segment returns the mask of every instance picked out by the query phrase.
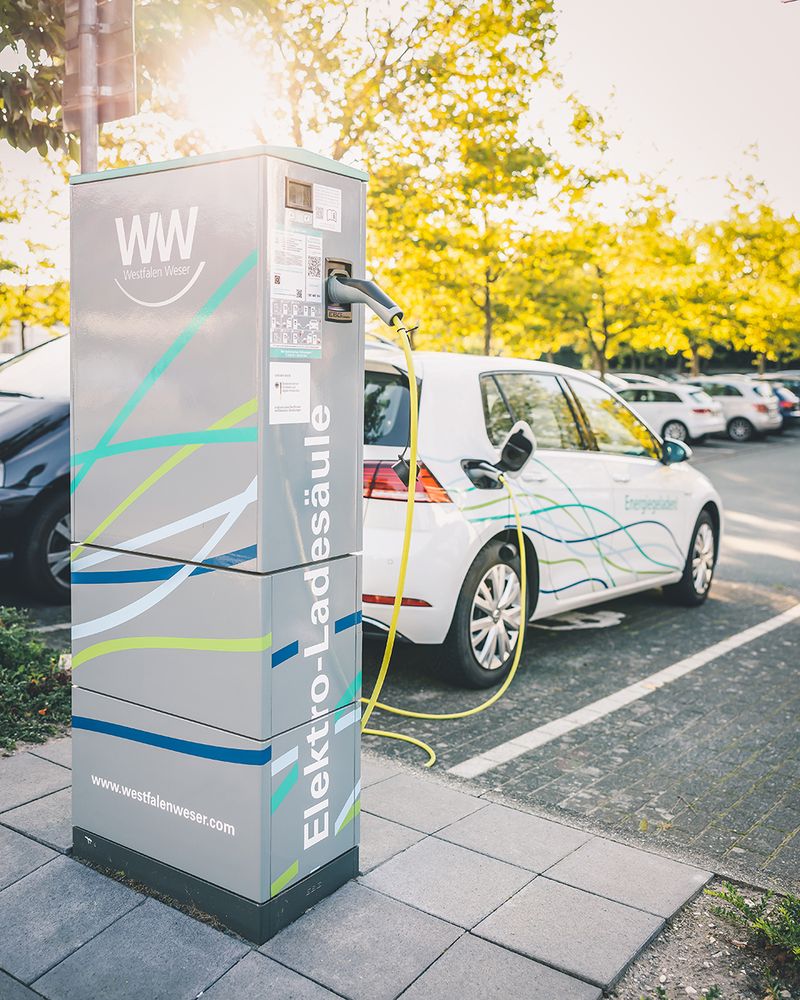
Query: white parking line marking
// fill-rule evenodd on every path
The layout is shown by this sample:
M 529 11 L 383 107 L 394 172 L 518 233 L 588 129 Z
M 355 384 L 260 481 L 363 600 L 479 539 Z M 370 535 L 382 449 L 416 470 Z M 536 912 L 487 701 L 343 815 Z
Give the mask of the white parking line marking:
M 800 618 L 800 604 L 796 604 L 788 610 L 702 650 L 608 696 L 587 705 L 569 714 L 549 722 L 464 761 L 450 768 L 448 772 L 464 778 L 473 778 L 545 744 L 614 712 L 623 707 L 650 694 L 661 687 L 748 643 Z

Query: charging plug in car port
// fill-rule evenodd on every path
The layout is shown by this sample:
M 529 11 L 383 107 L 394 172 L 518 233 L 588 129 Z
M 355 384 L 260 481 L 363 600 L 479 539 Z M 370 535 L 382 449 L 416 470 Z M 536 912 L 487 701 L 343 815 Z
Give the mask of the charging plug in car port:
M 348 261 L 326 258 L 325 263 L 325 319 L 334 322 L 352 322 L 353 317 L 352 306 L 331 302 L 328 291 L 328 278 L 334 275 L 344 275 L 352 278 L 352 263 Z

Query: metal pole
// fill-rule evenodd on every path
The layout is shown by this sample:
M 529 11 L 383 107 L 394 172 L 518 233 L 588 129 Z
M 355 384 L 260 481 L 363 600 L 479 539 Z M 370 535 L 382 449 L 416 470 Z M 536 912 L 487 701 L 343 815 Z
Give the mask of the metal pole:
M 79 21 L 78 34 L 79 56 L 80 132 L 80 149 L 81 173 L 97 172 L 98 122 L 97 100 L 98 94 L 97 43 L 97 0 L 79 0 Z

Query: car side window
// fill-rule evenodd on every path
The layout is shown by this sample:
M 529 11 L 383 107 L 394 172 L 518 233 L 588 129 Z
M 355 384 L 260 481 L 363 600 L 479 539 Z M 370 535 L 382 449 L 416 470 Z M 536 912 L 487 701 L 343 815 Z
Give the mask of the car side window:
M 483 375 L 480 379 L 481 390 L 485 424 L 488 436 L 493 445 L 499 446 L 512 427 L 514 422 L 507 405 L 492 375 Z
M 604 387 L 576 379 L 568 379 L 570 387 L 578 400 L 596 440 L 598 450 L 605 453 L 660 459 L 661 451 L 658 441 L 648 429 L 624 403 L 614 397 Z
M 514 420 L 525 420 L 531 425 L 539 448 L 561 450 L 581 450 L 583 446 L 580 434 L 573 412 L 556 376 L 529 372 L 496 373 L 495 378 L 509 406 Z
M 669 403 L 680 402 L 679 396 L 673 392 L 665 390 L 652 390 L 652 395 L 651 397 L 654 402 Z
M 743 395 L 741 391 L 736 387 L 731 385 L 724 386 L 724 390 L 723 394 L 727 396 L 741 397 Z

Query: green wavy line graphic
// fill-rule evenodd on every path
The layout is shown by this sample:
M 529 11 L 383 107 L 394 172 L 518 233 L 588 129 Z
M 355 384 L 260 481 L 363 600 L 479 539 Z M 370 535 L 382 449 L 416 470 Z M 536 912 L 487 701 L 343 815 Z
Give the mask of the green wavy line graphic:
M 174 649 L 195 651 L 236 652 L 262 652 L 270 648 L 272 643 L 271 632 L 261 636 L 237 639 L 201 638 L 166 636 L 152 636 L 121 638 L 108 640 L 88 646 L 73 656 L 72 663 L 73 670 L 82 664 L 101 656 L 116 652 L 141 649 Z

